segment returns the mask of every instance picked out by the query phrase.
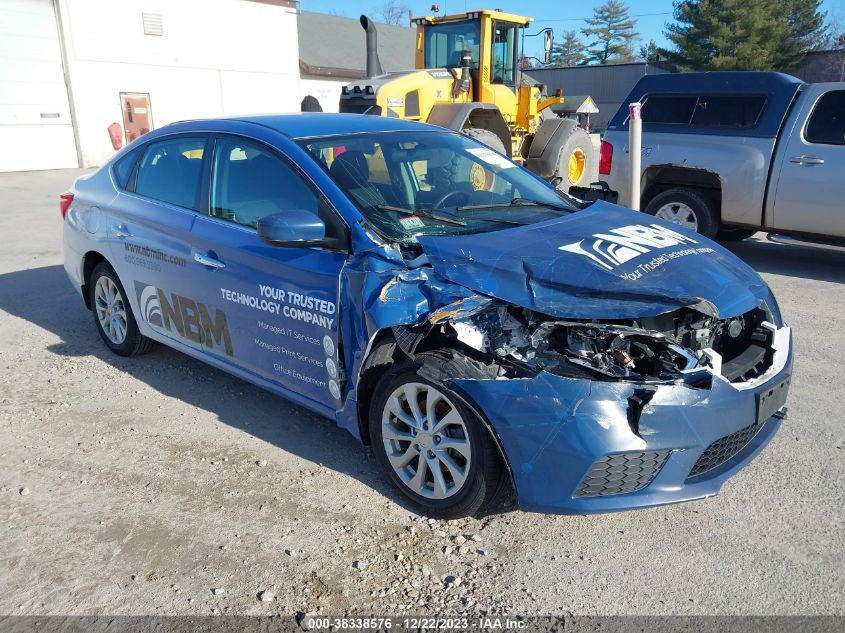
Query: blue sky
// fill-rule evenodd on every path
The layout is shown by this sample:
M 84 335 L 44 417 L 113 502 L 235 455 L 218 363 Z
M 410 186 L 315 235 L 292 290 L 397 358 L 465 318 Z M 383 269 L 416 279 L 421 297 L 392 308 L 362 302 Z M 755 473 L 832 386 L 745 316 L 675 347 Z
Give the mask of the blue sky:
M 591 16 L 594 7 L 601 5 L 605 0 L 513 0 L 493 0 L 489 2 L 474 0 L 440 0 L 441 13 L 454 13 L 477 8 L 496 8 L 532 17 L 536 20 L 529 33 L 545 27 L 553 27 L 557 39 L 566 30 L 578 30 L 584 27 L 583 18 Z M 672 0 L 628 0 L 631 14 L 638 20 L 637 29 L 644 42 L 653 39 L 661 46 L 667 43 L 663 34 L 664 24 L 672 19 Z M 332 12 L 349 17 L 357 17 L 362 13 L 372 13 L 374 18 L 378 8 L 385 3 L 380 0 L 300 0 L 299 5 L 302 10 L 320 12 Z M 823 7 L 837 22 L 841 30 L 845 30 L 845 0 L 824 0 Z M 431 0 L 399 0 L 411 8 L 415 15 L 430 14 Z M 539 38 L 535 38 L 532 42 L 529 38 L 529 54 L 539 55 L 541 48 Z

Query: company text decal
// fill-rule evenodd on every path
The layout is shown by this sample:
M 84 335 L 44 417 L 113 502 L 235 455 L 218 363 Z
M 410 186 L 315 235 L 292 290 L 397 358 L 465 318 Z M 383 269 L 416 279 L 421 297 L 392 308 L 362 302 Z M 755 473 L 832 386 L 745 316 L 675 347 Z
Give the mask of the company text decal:
M 628 262 L 657 250 L 698 243 L 695 239 L 658 225 L 652 224 L 648 226 L 637 224 L 608 230 L 607 233 L 595 233 L 592 240 L 582 240 L 559 247 L 560 250 L 586 257 L 606 270 L 613 271 Z M 633 281 L 654 270 L 668 261 L 681 257 L 715 252 L 710 247 L 689 247 L 683 249 L 655 255 L 647 262 L 641 262 L 633 270 L 623 273 L 621 277 Z

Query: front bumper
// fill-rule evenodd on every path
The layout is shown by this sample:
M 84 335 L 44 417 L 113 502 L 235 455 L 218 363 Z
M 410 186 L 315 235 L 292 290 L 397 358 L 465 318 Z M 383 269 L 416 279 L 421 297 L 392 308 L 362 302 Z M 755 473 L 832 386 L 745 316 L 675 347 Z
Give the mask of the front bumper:
M 758 420 L 758 401 L 774 388 L 788 389 L 785 383 L 792 371 L 792 343 L 790 330 L 786 326 L 777 331 L 773 366 L 759 379 L 738 385 L 714 376 L 711 388 L 698 388 L 682 383 L 658 386 L 652 399 L 642 412 L 636 434 L 629 420 L 629 400 L 643 386 L 637 383 L 594 381 L 560 377 L 544 372 L 531 379 L 491 380 L 453 379 L 452 385 L 474 403 L 497 433 L 513 475 L 518 499 L 522 510 L 568 514 L 579 514 L 616 511 L 681 502 L 715 495 L 724 483 L 760 452 L 782 424 L 778 413 Z M 584 477 L 597 471 L 593 464 L 607 455 L 642 453 L 654 463 L 645 485 L 632 491 L 600 496 L 584 496 Z

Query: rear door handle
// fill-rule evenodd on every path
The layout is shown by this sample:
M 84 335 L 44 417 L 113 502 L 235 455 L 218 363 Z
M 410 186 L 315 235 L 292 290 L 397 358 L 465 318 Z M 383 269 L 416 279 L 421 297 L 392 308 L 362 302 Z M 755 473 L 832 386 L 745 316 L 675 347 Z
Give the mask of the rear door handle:
M 815 156 L 807 155 L 801 155 L 797 156 L 790 157 L 790 162 L 805 166 L 820 165 L 825 163 L 824 159 Z
M 195 252 L 193 256 L 194 260 L 199 263 L 205 266 L 216 269 L 220 269 L 225 268 L 225 263 L 211 256 L 207 255 L 197 252 Z
M 120 239 L 125 239 L 131 237 L 131 233 L 125 225 L 121 224 L 113 227 L 114 236 Z

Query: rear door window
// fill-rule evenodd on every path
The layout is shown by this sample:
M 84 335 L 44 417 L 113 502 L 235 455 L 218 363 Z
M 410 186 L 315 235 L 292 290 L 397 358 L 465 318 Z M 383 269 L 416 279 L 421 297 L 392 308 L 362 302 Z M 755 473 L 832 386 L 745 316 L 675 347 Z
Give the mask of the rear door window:
M 820 98 L 809 120 L 805 134 L 806 140 L 811 143 L 820 144 L 845 145 L 845 90 L 828 92 Z
M 138 168 L 134 192 L 140 195 L 189 209 L 198 210 L 199 187 L 206 141 L 205 137 L 176 137 L 147 145 Z

